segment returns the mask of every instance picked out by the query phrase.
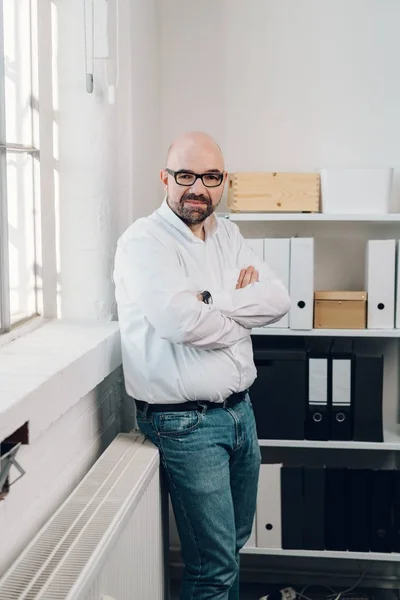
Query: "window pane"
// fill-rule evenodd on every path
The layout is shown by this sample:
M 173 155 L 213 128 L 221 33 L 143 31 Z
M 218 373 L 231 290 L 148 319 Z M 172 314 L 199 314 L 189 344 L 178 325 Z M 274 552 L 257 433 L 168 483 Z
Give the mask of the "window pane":
M 4 37 L 6 116 L 6 139 L 8 143 L 15 143 L 32 146 L 32 110 L 31 106 L 32 86 L 31 47 L 31 11 L 30 0 L 3 0 L 4 24 Z
M 34 215 L 33 159 L 31 155 L 24 153 L 17 153 L 7 152 L 7 185 L 9 228 L 10 293 L 11 321 L 14 323 L 36 312 L 35 254 Z

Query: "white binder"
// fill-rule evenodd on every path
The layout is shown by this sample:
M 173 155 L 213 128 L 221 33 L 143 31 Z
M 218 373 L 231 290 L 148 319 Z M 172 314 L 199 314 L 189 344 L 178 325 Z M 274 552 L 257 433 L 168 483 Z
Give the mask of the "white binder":
M 261 464 L 257 497 L 257 508 L 256 533 L 257 547 L 270 548 L 282 548 L 281 485 L 281 464 Z
M 338 409 L 344 407 L 350 410 L 351 406 L 351 394 L 352 390 L 351 386 L 352 374 L 352 364 L 350 359 L 337 358 L 333 358 L 332 363 L 332 409 Z
M 366 276 L 367 298 L 367 327 L 371 329 L 394 329 L 395 300 L 396 254 L 396 240 L 369 240 L 367 244 L 367 272 Z
M 246 238 L 246 240 L 247 244 L 251 247 L 256 255 L 260 260 L 264 261 L 264 242 L 263 238 Z
M 245 547 L 255 547 L 257 546 L 256 541 L 256 514 L 253 521 L 253 524 L 251 534 L 249 540 L 246 542 Z
M 326 411 L 328 407 L 328 358 L 317 357 L 319 358 L 309 358 L 309 387 L 308 402 L 310 407 L 323 407 Z
M 289 287 L 291 300 L 291 309 L 289 315 L 289 324 L 291 329 L 300 330 L 311 330 L 313 326 L 314 279 L 314 238 L 291 238 L 290 251 L 290 283 Z
M 285 286 L 288 291 L 289 289 L 290 257 L 290 238 L 268 238 L 264 240 L 264 259 L 267 264 L 275 273 Z M 268 327 L 277 328 L 289 328 L 289 315 L 287 314 L 279 321 L 266 326 Z

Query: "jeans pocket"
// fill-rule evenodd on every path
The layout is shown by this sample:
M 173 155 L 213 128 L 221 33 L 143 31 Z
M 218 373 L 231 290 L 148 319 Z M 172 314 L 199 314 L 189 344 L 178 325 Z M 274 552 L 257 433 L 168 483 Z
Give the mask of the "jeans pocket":
M 159 443 L 158 436 L 155 430 L 151 419 L 142 416 L 137 420 L 137 424 L 139 429 L 142 434 L 152 442 L 155 446 L 159 447 Z
M 153 417 L 154 428 L 161 437 L 168 437 L 179 436 L 191 433 L 192 432 L 199 428 L 202 422 L 202 415 L 200 411 L 192 410 L 194 411 L 176 412 L 172 412 L 154 413 Z

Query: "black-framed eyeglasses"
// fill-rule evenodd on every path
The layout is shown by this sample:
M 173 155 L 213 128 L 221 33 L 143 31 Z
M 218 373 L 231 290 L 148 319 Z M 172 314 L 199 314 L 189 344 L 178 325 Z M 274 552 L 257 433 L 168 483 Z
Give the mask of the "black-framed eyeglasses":
M 193 173 L 193 172 L 184 170 L 174 171 L 166 167 L 166 171 L 173 176 L 177 184 L 183 186 L 193 186 L 197 179 L 201 179 L 204 186 L 209 188 L 216 187 L 220 186 L 223 180 L 224 174 L 219 172 L 212 172 L 200 174 Z

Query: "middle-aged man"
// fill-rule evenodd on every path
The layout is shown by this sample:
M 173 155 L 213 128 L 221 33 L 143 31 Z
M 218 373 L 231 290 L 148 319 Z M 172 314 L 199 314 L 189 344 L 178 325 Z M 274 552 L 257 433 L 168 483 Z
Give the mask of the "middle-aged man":
M 239 600 L 239 552 L 250 536 L 255 513 L 258 479 L 261 458 L 253 410 L 248 391 L 256 376 L 250 330 L 278 320 L 290 309 L 289 293 L 268 266 L 257 258 L 235 224 L 213 214 L 220 203 L 227 175 L 220 147 L 207 135 L 196 132 L 183 135 L 171 145 L 161 177 L 166 197 L 161 207 L 150 215 L 133 223 L 118 240 L 114 276 L 120 324 L 126 391 L 136 402 L 138 427 L 159 449 L 181 542 L 181 552 L 185 566 L 180 599 L 185 600 Z

